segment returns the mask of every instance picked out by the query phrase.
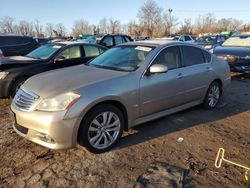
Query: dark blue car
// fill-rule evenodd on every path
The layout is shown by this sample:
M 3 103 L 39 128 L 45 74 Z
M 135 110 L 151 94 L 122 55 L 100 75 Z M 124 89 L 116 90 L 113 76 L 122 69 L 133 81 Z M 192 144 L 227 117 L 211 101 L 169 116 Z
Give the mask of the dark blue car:
M 195 42 L 194 40 L 194 43 L 208 50 L 210 50 L 216 47 L 216 46 L 220 46 L 226 39 L 227 38 L 223 35 L 207 35 L 199 37 Z
M 230 68 L 232 72 L 246 73 L 249 74 L 250 72 L 250 34 L 239 34 L 241 35 L 236 35 L 231 37 L 224 42 L 221 46 L 216 47 L 213 51 L 213 52 L 216 56 L 225 60 L 229 63 Z

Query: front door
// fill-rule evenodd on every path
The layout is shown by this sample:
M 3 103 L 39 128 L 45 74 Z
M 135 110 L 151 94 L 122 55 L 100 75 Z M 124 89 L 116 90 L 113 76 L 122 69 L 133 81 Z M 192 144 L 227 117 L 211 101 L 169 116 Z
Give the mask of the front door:
M 169 70 L 165 73 L 160 73 L 152 74 L 149 76 L 144 75 L 141 79 L 140 84 L 140 115 L 141 117 L 162 111 L 166 109 L 172 108 L 180 105 L 184 102 L 185 94 L 185 84 L 184 69 L 181 64 L 180 51 L 179 47 L 175 46 L 173 47 L 169 47 L 162 50 L 160 54 L 156 57 L 152 64 L 162 64 L 167 66 Z

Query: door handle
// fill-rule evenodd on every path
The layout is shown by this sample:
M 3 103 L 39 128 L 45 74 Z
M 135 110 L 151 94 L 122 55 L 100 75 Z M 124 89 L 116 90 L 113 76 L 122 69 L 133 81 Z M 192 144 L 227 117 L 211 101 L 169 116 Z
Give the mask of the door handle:
M 177 79 L 181 79 L 185 76 L 181 73 L 179 73 L 177 77 Z

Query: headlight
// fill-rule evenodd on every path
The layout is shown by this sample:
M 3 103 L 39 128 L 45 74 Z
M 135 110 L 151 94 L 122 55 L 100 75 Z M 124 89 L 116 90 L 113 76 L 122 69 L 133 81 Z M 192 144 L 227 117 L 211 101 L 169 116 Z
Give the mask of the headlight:
M 10 73 L 8 72 L 0 72 L 0 79 L 2 79 L 6 78 L 6 76 Z
M 211 45 L 206 45 L 204 48 L 209 50 L 210 49 L 214 47 Z
M 45 99 L 40 102 L 37 106 L 36 109 L 42 111 L 61 111 L 67 109 L 68 109 L 74 105 L 80 97 L 80 95 L 70 92 L 71 93 L 67 93 L 60 95 L 59 95 L 53 98 L 49 99 Z
M 238 57 L 230 55 L 225 55 L 227 56 L 217 56 L 217 57 L 222 59 L 228 62 L 229 63 L 233 63 L 237 61 L 238 59 Z

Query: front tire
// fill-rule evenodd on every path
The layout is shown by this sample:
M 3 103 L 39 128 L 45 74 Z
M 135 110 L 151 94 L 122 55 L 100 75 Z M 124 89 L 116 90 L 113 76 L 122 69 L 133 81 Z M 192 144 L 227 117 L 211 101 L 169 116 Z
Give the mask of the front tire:
M 80 126 L 78 133 L 78 141 L 80 145 L 86 147 L 90 152 L 97 153 L 102 153 L 107 151 L 113 148 L 121 137 L 124 129 L 124 117 L 121 111 L 116 107 L 112 105 L 108 104 L 104 104 L 95 107 L 87 113 Z
M 204 100 L 203 105 L 206 109 L 212 109 L 216 107 L 219 102 L 221 98 L 222 93 L 222 89 L 221 84 L 216 81 L 215 81 L 211 83 L 208 89 L 206 96 Z

